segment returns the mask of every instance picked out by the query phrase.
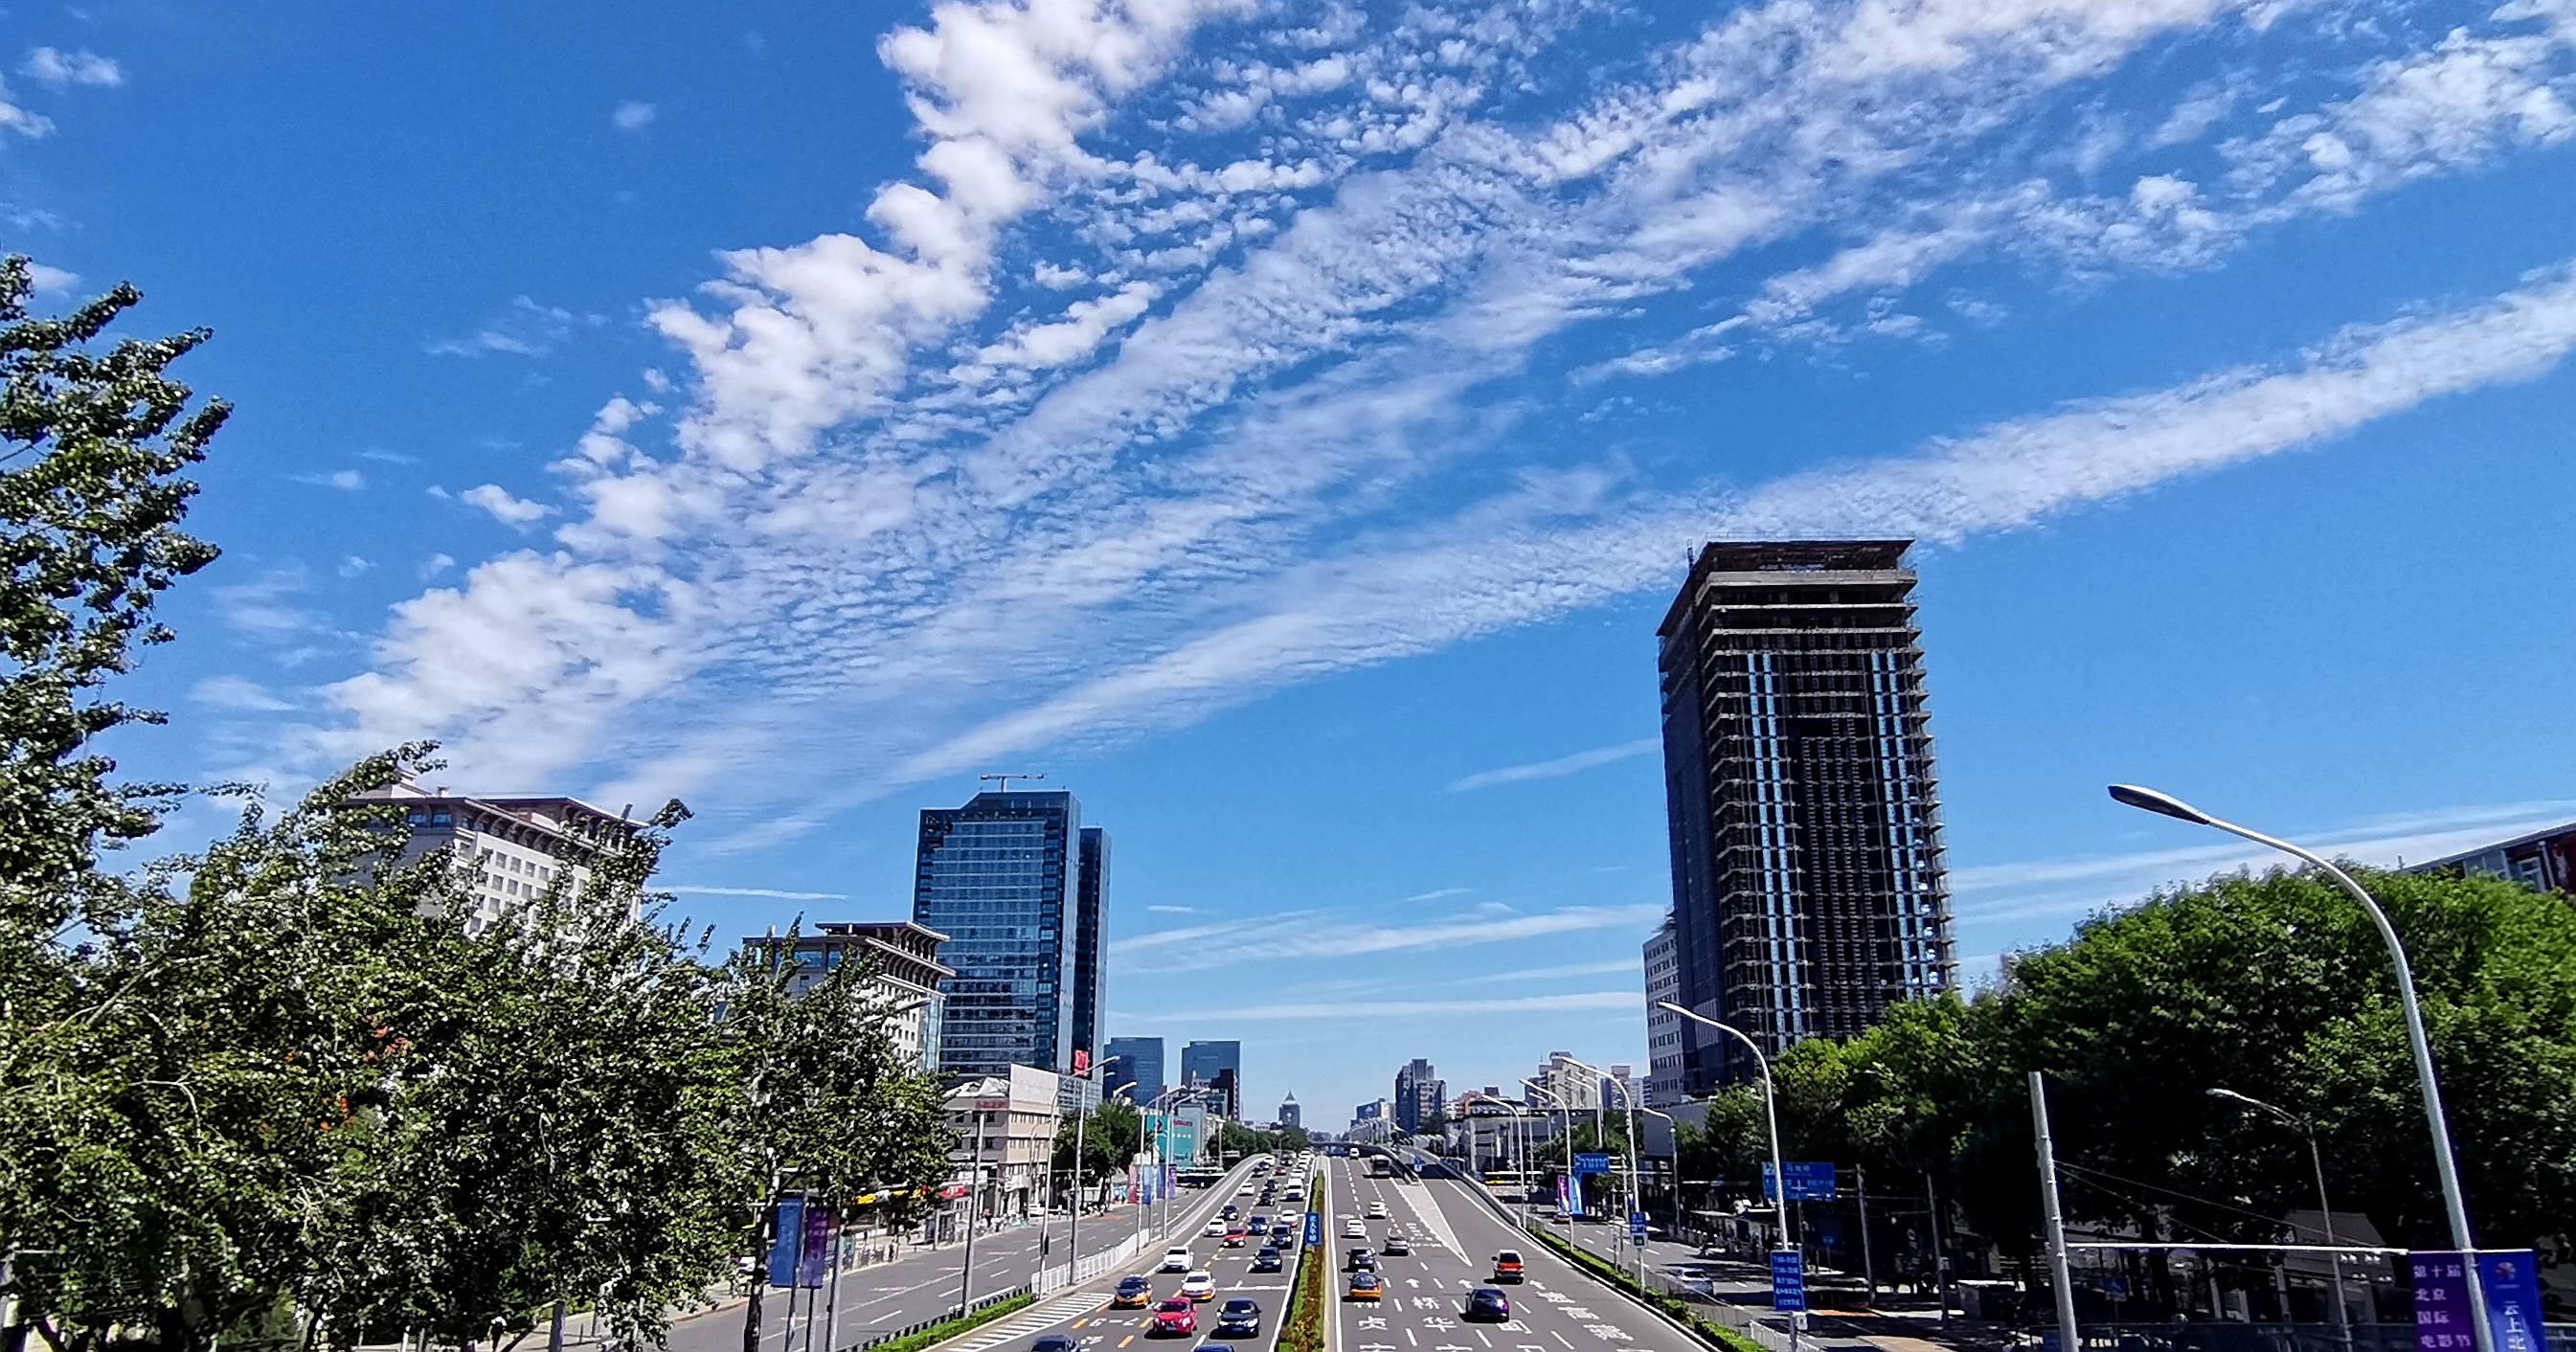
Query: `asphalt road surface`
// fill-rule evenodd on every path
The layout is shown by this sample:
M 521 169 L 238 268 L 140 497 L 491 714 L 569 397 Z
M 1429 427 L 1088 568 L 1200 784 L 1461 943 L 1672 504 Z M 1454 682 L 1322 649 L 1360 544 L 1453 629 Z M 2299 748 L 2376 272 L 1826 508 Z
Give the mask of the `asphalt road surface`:
M 958 1303 L 964 1247 L 953 1245 L 843 1272 L 829 1344 L 818 1328 L 810 1344 L 816 1351 L 845 1347 L 937 1316 Z M 975 1296 L 980 1300 L 1026 1283 L 1039 1265 L 1039 1227 L 1032 1225 L 978 1236 L 974 1242 Z M 670 1352 L 741 1352 L 745 1309 L 738 1302 L 678 1319 L 668 1329 Z M 1232 1190 L 1248 1176 L 1244 1165 L 1204 1192 L 1182 1190 L 1169 1205 L 1174 1230 L 1195 1237 L 1207 1218 L 1226 1202 L 1250 1203 Z M 787 1291 L 773 1288 L 764 1297 L 761 1352 L 800 1352 L 807 1347 L 807 1315 L 799 1301 L 794 1348 L 787 1347 Z M 1111 1248 L 1137 1231 L 1135 1210 L 1122 1207 L 1106 1216 L 1085 1216 L 1079 1239 L 1085 1255 Z M 1068 1246 L 1067 1225 L 1061 1216 L 1050 1223 L 1048 1265 L 1062 1264 Z M 1164 1244 L 1152 1241 L 1136 1262 L 1147 1265 L 1159 1257 Z M 1108 1289 L 1122 1273 L 1112 1274 L 1095 1304 L 1105 1303 Z M 1158 1204 L 1146 1224 L 1161 1220 L 1167 1210 Z M 1235 1267 L 1245 1267 L 1251 1250 L 1240 1250 Z M 1066 1298 L 1062 1293 L 1040 1304 L 1053 1305 Z M 1029 1316 L 1002 1321 L 1011 1325 Z M 1177 1274 L 1165 1284 L 1177 1286 Z
M 1494 1215 L 1466 1184 L 1448 1178 L 1418 1181 L 1366 1177 L 1364 1160 L 1330 1159 L 1331 1214 L 1327 1218 L 1336 1274 L 1336 1324 L 1332 1352 L 1706 1352 L 1697 1341 L 1595 1281 Z M 1377 1260 L 1387 1291 L 1379 1304 L 1343 1300 L 1344 1258 L 1353 1246 L 1380 1250 L 1389 1225 L 1401 1226 L 1413 1250 L 1410 1256 Z M 1501 1323 L 1466 1322 L 1460 1317 L 1467 1290 L 1491 1283 L 1495 1254 L 1515 1249 L 1525 1261 L 1526 1281 L 1501 1286 L 1511 1304 L 1511 1319 Z M 1365 1240 L 1340 1239 L 1343 1218 L 1364 1215 L 1371 1202 L 1385 1204 L 1388 1219 L 1364 1222 Z

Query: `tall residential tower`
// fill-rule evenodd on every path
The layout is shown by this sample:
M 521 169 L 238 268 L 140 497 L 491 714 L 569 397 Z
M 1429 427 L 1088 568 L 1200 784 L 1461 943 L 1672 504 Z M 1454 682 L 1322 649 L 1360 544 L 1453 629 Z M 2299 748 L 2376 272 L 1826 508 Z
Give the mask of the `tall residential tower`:
M 1891 1002 L 1951 989 L 1955 979 L 1934 767 L 1907 540 L 1707 544 L 1659 630 L 1665 764 L 1674 889 L 1674 953 L 1680 1005 L 1744 1030 L 1772 1053 L 1808 1036 L 1850 1037 L 1872 1025 Z M 1696 1095 L 1752 1073 L 1738 1043 L 1683 1020 L 1682 1089 Z

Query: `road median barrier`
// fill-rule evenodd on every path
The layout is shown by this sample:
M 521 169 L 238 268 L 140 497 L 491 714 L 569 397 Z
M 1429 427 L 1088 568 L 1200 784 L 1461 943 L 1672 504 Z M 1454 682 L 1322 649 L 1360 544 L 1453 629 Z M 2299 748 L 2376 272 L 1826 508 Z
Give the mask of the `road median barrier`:
M 854 1344 L 842 1352 L 917 1352 L 952 1339 L 985 1324 L 1007 1317 L 1033 1305 L 1037 1298 L 1034 1294 L 1024 1292 L 989 1301 L 970 1312 L 890 1334 L 878 1339 Z
M 1565 1239 L 1542 1229 L 1535 1228 L 1524 1232 L 1567 1259 L 1591 1277 L 1723 1352 L 1770 1352 L 1764 1345 L 1733 1329 L 1701 1317 L 1693 1303 L 1677 1295 L 1641 1288 L 1627 1272 Z
M 1332 1242 L 1328 1223 L 1319 1243 L 1302 1244 L 1281 1322 L 1276 1352 L 1326 1352 L 1326 1324 L 1334 1306 L 1327 1263 Z M 1309 1183 L 1313 1210 L 1319 1215 L 1326 1213 L 1326 1176 L 1318 1171 Z M 1297 1220 L 1302 1228 L 1304 1218 L 1302 1213 Z

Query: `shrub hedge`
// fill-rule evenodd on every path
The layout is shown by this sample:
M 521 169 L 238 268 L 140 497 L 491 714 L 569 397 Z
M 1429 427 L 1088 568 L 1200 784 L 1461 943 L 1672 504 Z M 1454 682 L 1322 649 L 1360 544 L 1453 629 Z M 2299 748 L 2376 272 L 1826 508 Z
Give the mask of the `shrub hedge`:
M 1529 1232 L 1594 1277 L 1685 1325 L 1704 1341 L 1724 1352 L 1768 1352 L 1759 1344 L 1732 1329 L 1700 1317 L 1694 1304 L 1676 1295 L 1642 1288 L 1631 1276 L 1613 1264 L 1543 1229 Z

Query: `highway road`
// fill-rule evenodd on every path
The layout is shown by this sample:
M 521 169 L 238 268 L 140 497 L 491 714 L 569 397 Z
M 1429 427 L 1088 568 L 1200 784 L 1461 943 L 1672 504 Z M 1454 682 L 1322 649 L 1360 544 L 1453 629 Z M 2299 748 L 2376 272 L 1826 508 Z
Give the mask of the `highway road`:
M 1331 1214 L 1327 1217 L 1336 1270 L 1336 1326 L 1331 1352 L 1706 1352 L 1699 1342 L 1595 1281 L 1494 1215 L 1465 1182 L 1366 1177 L 1364 1160 L 1330 1159 Z M 1412 1247 L 1411 1257 L 1378 1259 L 1388 1289 L 1378 1305 L 1342 1300 L 1341 1270 L 1350 1247 L 1381 1249 L 1388 1226 L 1401 1225 Z M 1460 1319 L 1463 1299 L 1471 1287 L 1491 1284 L 1494 1256 L 1506 1248 L 1522 1254 L 1528 1280 L 1501 1286 L 1513 1307 L 1510 1321 L 1471 1324 Z M 1339 1239 L 1342 1217 L 1363 1216 L 1372 1201 L 1386 1205 L 1388 1220 L 1365 1222 L 1366 1240 Z
M 910 1253 L 891 1261 L 844 1271 L 829 1347 L 841 1348 L 935 1317 L 958 1303 L 964 1247 L 952 1245 Z M 1026 1283 L 1039 1265 L 1039 1227 L 1032 1225 L 978 1236 L 974 1245 L 975 1295 L 980 1300 Z M 675 1320 L 668 1328 L 670 1352 L 741 1352 L 745 1307 L 735 1302 Z M 1169 1206 L 1174 1231 L 1195 1236 L 1207 1218 L 1227 1201 L 1241 1201 L 1232 1192 L 1248 1175 L 1248 1164 L 1204 1192 L 1181 1191 Z M 787 1347 L 786 1291 L 774 1288 L 764 1297 L 762 1352 L 799 1352 L 807 1346 L 807 1316 L 799 1303 L 794 1349 Z M 1121 1207 L 1105 1216 L 1085 1216 L 1079 1235 L 1083 1254 L 1109 1249 L 1137 1231 L 1135 1211 Z M 1050 1223 L 1048 1265 L 1061 1263 L 1068 1246 L 1067 1225 L 1061 1216 Z M 1159 1257 L 1163 1244 L 1156 1242 L 1136 1262 L 1147 1265 Z M 827 1343 L 818 1329 L 810 1345 L 822 1352 Z M 1147 1225 L 1162 1218 L 1166 1208 L 1157 1205 Z

